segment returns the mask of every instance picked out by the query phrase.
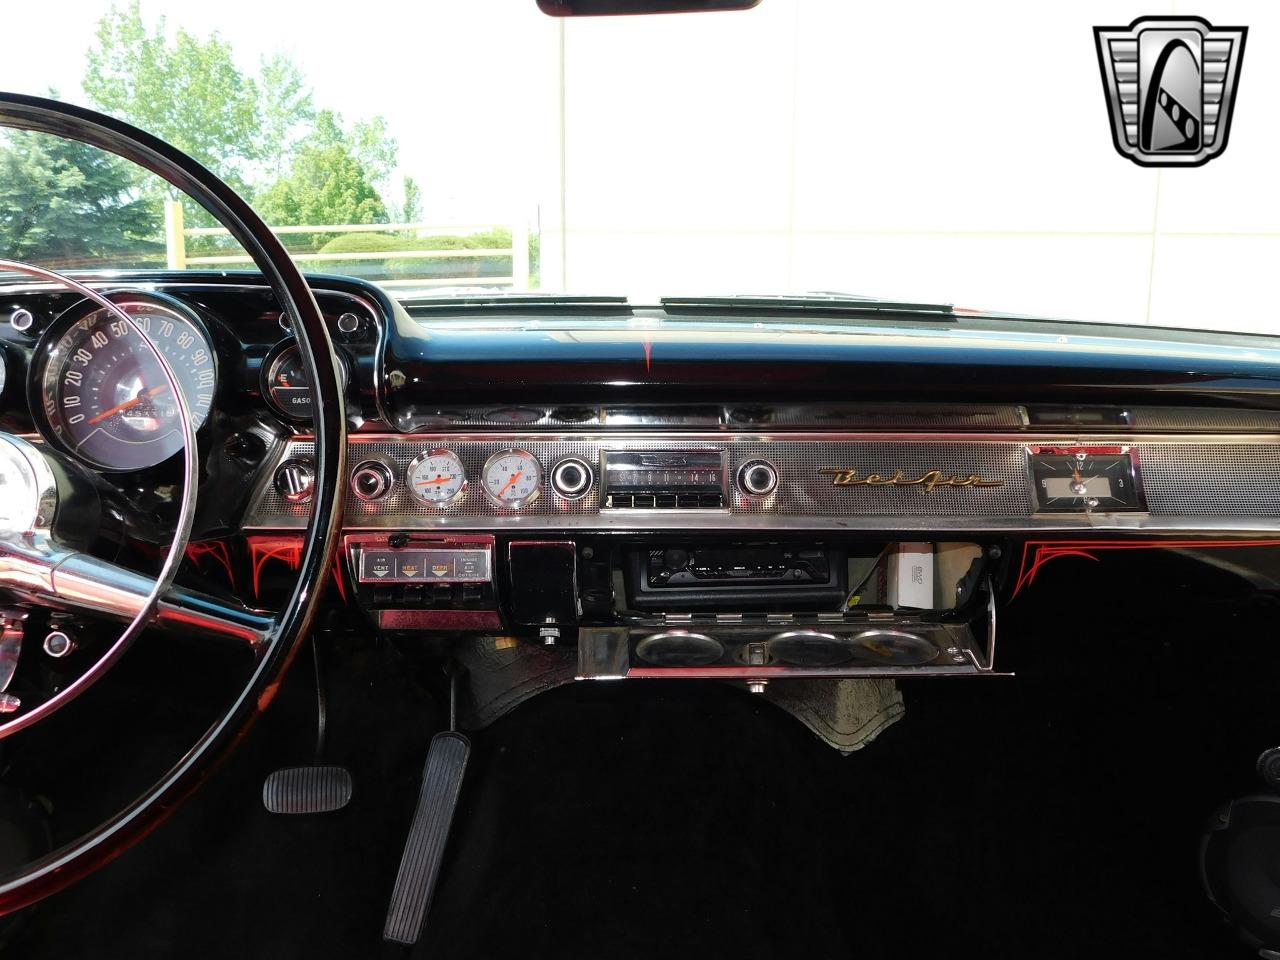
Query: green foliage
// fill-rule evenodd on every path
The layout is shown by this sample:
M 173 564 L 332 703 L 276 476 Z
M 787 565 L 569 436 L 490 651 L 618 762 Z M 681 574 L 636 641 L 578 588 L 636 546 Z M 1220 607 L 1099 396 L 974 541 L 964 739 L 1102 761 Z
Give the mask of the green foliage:
M 412 176 L 404 176 L 403 181 L 403 206 L 400 212 L 400 221 L 406 223 L 416 223 L 421 221 L 423 216 L 422 197 L 421 189 Z
M 178 147 L 234 184 L 243 186 L 257 146 L 261 144 L 257 86 L 234 63 L 230 46 L 215 33 L 204 41 L 178 29 L 172 41 L 167 38 L 163 17 L 149 30 L 143 21 L 137 0 L 125 8 L 114 7 L 99 21 L 95 45 L 87 52 L 83 87 L 96 107 L 130 122 Z
M 381 116 L 346 127 L 339 113 L 315 108 L 311 92 L 299 68 L 283 53 L 261 60 L 258 77 L 247 76 L 234 62 L 230 45 L 215 34 L 201 40 L 179 28 L 170 39 L 163 17 L 150 27 L 144 22 L 137 0 L 125 7 L 113 6 L 98 24 L 95 45 L 87 54 L 83 86 L 93 104 L 174 144 L 253 197 L 266 218 L 276 226 L 315 223 L 365 223 L 389 219 L 378 186 L 394 168 L 398 146 Z M 186 204 L 188 226 L 204 226 L 212 223 L 202 210 Z
M 361 164 L 346 147 L 337 144 L 330 146 L 304 146 L 287 176 L 273 184 L 258 198 L 257 207 L 260 214 L 272 225 L 316 224 L 366 224 L 386 221 L 388 211 Z
M 278 54 L 262 60 L 258 82 L 258 101 L 260 156 L 264 175 L 273 180 L 286 176 L 290 163 L 290 159 L 315 119 L 316 114 L 311 93 L 300 70 L 286 55 Z
M 363 253 L 450 249 L 490 249 L 511 247 L 511 231 L 503 229 L 497 229 L 492 231 L 460 236 L 440 236 L 420 237 L 386 233 L 353 233 L 336 235 L 319 250 L 324 253 Z
M 101 258 L 111 258 L 116 265 L 164 262 L 162 214 L 154 189 L 148 190 L 137 166 L 98 149 L 59 137 L 11 130 L 0 137 L 0 247 L 5 256 L 69 268 L 89 265 Z

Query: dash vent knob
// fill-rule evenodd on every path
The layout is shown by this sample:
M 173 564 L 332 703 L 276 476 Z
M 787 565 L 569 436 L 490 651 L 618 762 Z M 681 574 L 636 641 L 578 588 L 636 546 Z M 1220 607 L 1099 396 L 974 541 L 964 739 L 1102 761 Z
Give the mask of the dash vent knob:
M 566 458 L 557 463 L 551 472 L 551 481 L 554 491 L 562 498 L 571 500 L 580 498 L 590 489 L 593 479 L 591 467 L 584 461 L 576 458 Z
M 274 484 L 277 491 L 284 500 L 291 503 L 303 503 L 311 500 L 315 481 L 314 466 L 307 460 L 289 460 L 278 467 L 274 475 Z
M 372 502 L 384 498 L 392 489 L 395 481 L 393 472 L 388 464 L 380 460 L 367 460 L 358 464 L 351 474 L 350 483 L 353 494 L 359 499 L 365 502 Z
M 748 461 L 741 466 L 737 475 L 737 484 L 742 493 L 755 497 L 767 496 L 775 490 L 779 479 L 777 469 L 771 462 L 761 459 Z

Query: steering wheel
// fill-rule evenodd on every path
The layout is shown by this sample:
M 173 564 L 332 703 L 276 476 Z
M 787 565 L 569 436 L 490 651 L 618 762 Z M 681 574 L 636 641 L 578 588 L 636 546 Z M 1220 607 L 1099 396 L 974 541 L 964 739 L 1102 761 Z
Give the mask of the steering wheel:
M 0 125 L 80 141 L 130 160 L 188 194 L 213 215 L 254 260 L 290 322 L 310 377 L 314 398 L 315 484 L 296 585 L 283 611 L 270 617 L 170 586 L 185 554 L 197 492 L 196 443 L 185 399 L 163 354 L 142 337 L 160 364 L 177 405 L 184 441 L 184 483 L 174 538 L 158 575 L 153 579 L 63 546 L 50 537 L 50 524 L 59 506 L 55 465 L 35 444 L 0 432 L 0 456 L 17 480 L 26 507 L 18 515 L 24 529 L 0 531 L 0 590 L 8 588 L 31 601 L 113 615 L 130 621 L 122 634 L 75 682 L 29 711 L 0 716 L 0 739 L 47 717 L 104 675 L 146 627 L 155 623 L 198 627 L 246 640 L 255 654 L 254 669 L 229 706 L 182 758 L 128 807 L 80 838 L 0 879 L 0 915 L 13 912 L 57 891 L 110 861 L 152 830 L 198 787 L 270 702 L 312 621 L 339 542 L 346 445 L 344 403 L 336 357 L 320 310 L 309 287 L 280 242 L 247 203 L 216 176 L 170 145 L 132 126 L 99 113 L 42 98 L 0 92 Z M 74 280 L 29 265 L 0 260 L 0 266 L 67 286 L 132 326 L 132 320 L 110 300 Z M 7 702 L 0 709 L 21 710 L 20 704 Z

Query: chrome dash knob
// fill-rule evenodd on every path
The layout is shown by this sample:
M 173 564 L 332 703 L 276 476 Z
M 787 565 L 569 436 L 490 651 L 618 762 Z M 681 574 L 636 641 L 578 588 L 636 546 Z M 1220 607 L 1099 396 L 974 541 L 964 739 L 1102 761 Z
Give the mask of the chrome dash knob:
M 276 490 L 283 499 L 291 503 L 303 503 L 311 500 L 315 483 L 314 466 L 307 460 L 289 460 L 279 466 L 274 475 L 274 485 Z
M 593 481 L 593 473 L 590 466 L 583 460 L 576 458 L 567 458 L 559 461 L 551 471 L 551 483 L 556 494 L 562 498 L 571 500 L 580 498 L 588 492 Z
M 388 464 L 380 460 L 371 459 L 359 463 L 351 473 L 350 484 L 353 494 L 359 499 L 366 502 L 377 501 L 388 495 L 394 486 L 394 473 Z
M 750 496 L 759 497 L 766 496 L 774 491 L 777 486 L 779 480 L 777 469 L 771 462 L 761 459 L 746 461 L 739 469 L 737 476 L 737 484 L 742 493 Z

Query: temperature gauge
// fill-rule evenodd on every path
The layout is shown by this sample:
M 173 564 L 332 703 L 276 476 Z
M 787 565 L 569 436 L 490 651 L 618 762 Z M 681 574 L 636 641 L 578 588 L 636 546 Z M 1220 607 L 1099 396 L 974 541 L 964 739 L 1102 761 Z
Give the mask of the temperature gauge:
M 1036 500 L 1036 511 L 1042 513 L 1069 513 L 1139 511 L 1144 509 L 1132 454 L 1125 448 L 1030 448 L 1029 459 Z
M 420 455 L 409 464 L 405 478 L 405 487 L 414 498 L 427 505 L 443 508 L 449 506 L 462 494 L 467 482 L 465 469 L 458 456 L 448 449 L 436 448 Z
M 533 502 L 541 492 L 543 480 L 543 469 L 541 463 L 529 452 L 518 449 L 510 449 L 497 452 L 487 460 L 482 470 L 482 488 L 492 502 L 507 509 L 519 509 Z

